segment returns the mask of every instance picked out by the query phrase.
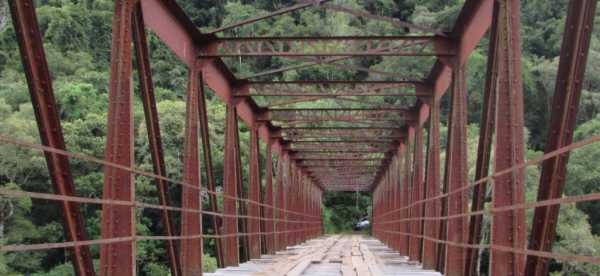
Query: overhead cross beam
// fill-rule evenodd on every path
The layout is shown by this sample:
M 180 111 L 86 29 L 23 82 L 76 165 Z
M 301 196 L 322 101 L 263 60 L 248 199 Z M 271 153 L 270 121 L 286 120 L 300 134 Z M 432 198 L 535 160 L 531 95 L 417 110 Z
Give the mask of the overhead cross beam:
M 366 138 L 370 137 L 372 138 L 381 137 L 398 139 L 405 136 L 400 130 L 390 129 L 336 129 L 322 128 L 320 129 L 286 129 L 274 133 L 272 137 L 291 139 L 316 138 L 338 137 L 341 138 Z
M 262 121 L 388 121 L 413 120 L 412 113 L 405 109 L 399 108 L 379 108 L 375 109 L 359 108 L 338 108 L 334 109 L 328 108 L 315 108 L 311 109 L 266 109 L 257 116 L 257 120 Z
M 238 91 L 235 96 L 400 96 L 429 96 L 430 93 L 419 92 L 419 90 L 424 90 L 425 84 L 418 80 L 402 80 L 400 81 L 284 81 L 274 82 L 270 81 L 252 82 L 248 83 L 250 89 Z
M 415 57 L 422 56 L 453 56 L 455 52 L 446 38 L 435 36 L 338 36 L 336 37 L 234 37 L 218 38 L 215 42 L 218 48 L 216 52 L 210 51 L 200 52 L 199 57 L 227 57 L 250 56 L 364 56 L 411 56 Z

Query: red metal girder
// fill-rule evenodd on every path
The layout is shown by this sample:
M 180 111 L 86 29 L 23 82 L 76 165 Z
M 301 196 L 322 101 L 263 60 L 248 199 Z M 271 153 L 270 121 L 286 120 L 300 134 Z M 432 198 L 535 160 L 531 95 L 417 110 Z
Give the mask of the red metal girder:
M 496 7 L 498 8 L 497 35 L 498 59 L 496 64 L 497 68 L 496 121 L 494 159 L 494 171 L 498 172 L 516 166 L 525 162 L 525 152 L 523 100 L 521 62 L 520 13 L 520 0 L 500 1 Z M 491 244 L 519 249 L 525 249 L 527 228 L 524 208 L 510 211 L 492 214 L 491 231 Z M 492 207 L 497 208 L 525 203 L 525 168 L 518 168 L 507 174 L 495 177 L 493 188 Z M 491 266 L 490 273 L 494 275 L 522 275 L 525 263 L 525 255 L 491 249 L 490 262 Z
M 29 0 L 9 1 L 11 15 L 27 81 L 40 136 L 41 143 L 46 146 L 62 150 L 66 150 L 58 108 L 53 94 L 52 81 L 49 71 L 33 1 Z M 68 157 L 50 152 L 45 152 L 46 162 L 52 182 L 55 193 L 59 195 L 68 196 L 74 196 L 74 183 L 69 164 Z M 62 209 L 65 238 L 69 241 L 86 241 L 85 223 L 78 203 L 62 201 L 60 204 Z M 69 250 L 76 275 L 95 275 L 94 271 L 89 246 L 74 246 Z
M 409 209 L 404 208 L 410 204 L 411 185 L 412 165 L 411 153 L 410 149 L 414 141 L 415 137 L 414 128 L 410 126 L 407 131 L 407 137 L 405 142 L 400 145 L 399 153 L 404 155 L 404 167 L 402 172 L 404 177 L 402 186 L 401 187 L 402 198 L 401 200 L 403 209 L 400 212 L 401 219 L 409 218 Z M 401 235 L 398 237 L 401 245 L 399 250 L 401 255 L 405 256 L 409 256 L 409 236 L 405 235 Z M 410 223 L 407 221 L 401 223 L 402 224 L 400 232 L 406 233 L 410 233 Z
M 423 199 L 424 191 L 424 181 L 423 158 L 423 126 L 419 124 L 415 124 L 415 134 L 414 153 L 413 166 L 411 200 L 413 202 L 417 202 Z M 422 238 L 418 237 L 418 235 L 422 235 L 422 227 L 423 219 L 411 221 L 411 232 L 413 235 L 410 239 L 410 247 L 409 258 L 412 260 L 421 262 Z M 411 208 L 411 218 L 423 218 L 423 204 L 419 204 Z
M 330 154 L 337 153 L 373 153 L 378 154 L 387 152 L 393 150 L 392 146 L 383 148 L 379 147 L 364 147 L 344 149 L 331 149 L 316 147 L 318 148 L 302 148 L 298 149 L 297 147 L 293 149 L 292 148 L 293 152 L 304 153 L 332 153 Z M 282 148 L 290 151 L 290 146 L 286 146 Z
M 261 185 L 260 172 L 260 155 L 259 151 L 258 128 L 254 125 L 250 131 L 250 143 L 249 148 L 250 152 L 249 159 L 249 175 L 248 196 L 249 200 L 256 202 L 260 202 Z M 252 235 L 248 237 L 247 236 L 249 249 L 249 258 L 260 258 L 261 250 L 260 235 Z M 253 218 L 248 218 L 248 233 L 252 234 L 260 232 L 260 220 Z M 254 203 L 250 203 L 248 207 L 248 215 L 251 217 L 260 217 L 260 209 L 258 205 Z
M 150 152 L 153 164 L 153 172 L 157 175 L 167 177 L 162 147 L 162 142 L 159 124 L 159 120 L 154 92 L 154 88 L 152 80 L 152 73 L 149 58 L 149 54 L 144 26 L 143 15 L 139 2 L 135 7 L 133 18 L 133 39 L 140 85 L 140 92 L 143 105 L 149 144 Z M 179 257 L 176 246 L 176 241 L 172 240 L 166 240 L 165 243 L 170 266 L 171 274 L 175 276 L 181 275 L 181 269 Z M 156 178 L 155 181 L 159 196 L 159 203 L 163 206 L 170 206 L 170 202 L 168 194 L 169 188 L 168 182 L 163 179 Z M 176 233 L 173 222 L 172 216 L 168 210 L 161 210 L 162 214 L 163 231 L 166 236 L 172 236 Z
M 395 129 L 336 129 L 322 128 L 320 129 L 284 129 L 281 134 L 276 132 L 272 137 L 283 137 L 306 138 L 333 137 L 374 137 L 397 138 L 403 137 L 403 135 L 400 131 Z
M 274 131 L 277 133 L 277 131 L 334 131 L 338 130 L 347 131 L 365 131 L 369 130 L 378 131 L 397 131 L 405 128 L 403 127 L 375 127 L 363 126 L 365 127 L 359 126 L 345 127 L 335 126 L 329 127 L 311 126 L 307 127 L 293 126 L 283 126 Z
M 115 4 L 112 31 L 111 68 L 109 91 L 109 106 L 107 124 L 107 134 L 105 152 L 105 161 L 132 168 L 134 164 L 133 114 L 131 82 L 132 64 L 132 16 L 133 6 L 130 1 L 118 0 Z M 100 275 L 136 275 L 135 240 L 101 245 L 100 254 Z M 131 206 L 104 205 L 102 209 L 101 233 L 103 239 L 122 237 L 136 237 L 136 225 L 135 208 Z M 104 166 L 103 199 L 131 201 L 135 201 L 135 188 L 133 180 L 133 175 L 126 171 L 112 167 Z
M 489 171 L 493 133 L 495 126 L 497 85 L 497 65 L 498 61 L 497 48 L 497 23 L 498 9 L 495 7 L 489 38 L 486 78 L 483 104 L 480 123 L 479 141 L 477 155 L 475 173 L 475 181 L 487 177 Z M 482 236 L 481 233 L 482 229 L 483 215 L 476 215 L 470 217 L 469 226 L 469 244 L 480 244 Z M 472 213 L 483 210 L 485 202 L 487 187 L 487 183 L 483 183 L 474 187 L 471 208 Z M 478 267 L 479 249 L 466 248 L 465 275 L 470 276 L 478 275 Z M 499 3 L 495 2 L 495 6 Z
M 426 199 L 437 197 L 440 193 L 440 134 L 440 99 L 432 97 L 429 105 L 430 107 L 428 141 L 428 153 L 427 162 L 425 195 Z M 423 243 L 423 268 L 428 269 L 435 269 L 439 254 L 443 252 L 438 252 L 438 247 L 436 243 L 428 239 L 424 239 Z M 424 235 L 429 238 L 436 239 L 440 230 L 440 221 L 426 220 L 424 227 Z M 428 201 L 425 205 L 425 217 L 437 217 L 441 215 L 441 205 L 439 200 Z
M 181 207 L 187 210 L 201 210 L 201 198 L 199 189 L 201 188 L 199 147 L 198 135 L 199 131 L 198 94 L 201 84 L 199 84 L 199 73 L 198 68 L 193 67 L 188 70 L 188 87 L 186 103 L 186 120 L 184 142 L 183 171 L 183 181 L 197 189 L 187 186 L 182 187 L 181 198 Z M 182 275 L 200 275 L 202 272 L 202 238 L 198 237 L 199 238 L 187 239 L 180 244 L 180 254 Z M 182 211 L 181 218 L 181 236 L 197 236 L 202 234 L 202 226 L 201 217 L 196 212 Z
M 593 0 L 583 0 L 581 1 L 570 1 L 564 34 L 553 102 L 553 108 L 547 143 L 544 152 L 551 152 L 571 144 L 576 123 L 576 118 L 590 44 L 597 2 Z M 551 251 L 553 242 L 555 238 L 555 233 L 560 204 L 536 208 L 533 220 L 533 227 L 530 238 L 529 245 L 529 250 Z M 568 153 L 543 161 L 537 200 L 542 201 L 561 197 L 566 178 L 566 170 L 569 154 Z M 548 275 L 548 259 L 528 255 L 525 271 L 526 275 Z
M 320 161 L 325 160 L 338 160 L 342 161 L 349 160 L 370 161 L 379 161 L 385 159 L 384 157 L 375 158 L 367 157 L 338 157 L 340 156 L 326 157 L 319 156 L 317 157 L 302 157 L 292 158 L 295 160 L 316 160 Z
M 376 95 L 396 95 L 399 91 L 410 90 L 424 85 L 422 81 L 414 80 L 388 81 L 342 81 L 321 80 L 317 81 L 257 81 L 249 82 L 250 90 L 237 92 L 235 96 L 310 96 L 315 95 L 338 96 L 361 95 L 359 96 Z M 419 96 L 421 94 L 403 92 L 402 94 Z M 428 96 L 424 93 L 423 96 Z
M 237 216 L 237 206 L 235 198 L 238 194 L 237 188 L 238 184 L 236 154 L 236 135 L 234 132 L 238 132 L 237 125 L 237 116 L 235 107 L 228 103 L 226 114 L 225 149 L 224 150 L 224 165 L 225 167 L 223 181 L 223 191 L 226 196 L 223 200 L 223 212 L 226 217 L 223 217 L 223 235 L 236 235 L 238 232 L 238 223 L 236 218 L 229 216 Z M 238 247 L 239 245 L 237 236 L 227 236 L 223 238 L 224 258 L 224 266 L 238 266 L 240 257 Z
M 387 121 L 413 120 L 412 114 L 408 110 L 401 108 L 385 108 L 381 107 L 376 109 L 372 108 L 334 108 L 336 109 L 326 108 L 298 109 L 285 109 L 281 108 L 277 109 L 266 109 L 257 116 L 257 120 L 263 121 L 267 120 L 278 121 L 322 121 L 326 120 L 337 121 L 376 121 L 380 120 Z
M 283 140 L 283 143 L 287 144 L 296 145 L 302 145 L 306 144 L 310 145 L 333 144 L 358 144 L 379 145 L 381 144 L 386 145 L 394 144 L 396 142 L 390 139 L 384 140 L 386 139 L 360 139 L 352 140 L 348 139 L 344 140 L 336 140 L 328 139 L 324 140 L 310 139 L 303 140 Z
M 273 175 L 273 162 L 272 157 L 271 144 L 267 142 L 265 158 L 266 156 L 265 195 L 265 204 L 274 207 L 275 205 L 274 198 Z M 266 249 L 266 254 L 271 254 L 275 252 L 275 242 L 276 236 L 273 232 L 275 231 L 275 210 L 272 208 L 264 207 L 265 223 L 265 232 L 271 234 L 267 234 L 265 239 Z
M 284 171 L 286 156 L 284 153 L 278 160 L 277 164 L 276 183 L 276 208 L 277 220 L 275 224 L 275 232 L 277 232 L 276 239 L 276 250 L 282 250 L 285 246 L 283 231 L 285 231 L 285 226 L 284 222 L 286 215 L 284 211 L 286 206 L 285 201 L 284 173 Z
M 236 197 L 240 199 L 248 199 L 248 192 L 245 188 L 242 171 L 240 143 L 239 132 L 239 128 L 237 116 L 235 116 L 233 132 L 234 140 L 234 155 L 235 167 L 234 165 L 237 187 L 237 193 Z M 248 234 L 248 202 L 238 202 L 238 215 L 242 216 L 237 219 L 239 227 L 239 233 Z M 249 236 L 245 235 L 238 236 L 240 247 L 240 262 L 245 262 L 249 260 Z M 235 109 L 237 113 L 237 107 Z
M 448 56 L 456 54 L 452 47 L 434 47 L 435 44 L 449 45 L 446 38 L 435 36 L 339 36 L 335 37 L 226 37 L 218 38 L 215 42 L 218 46 L 217 52 L 209 51 L 199 53 L 199 57 L 225 57 L 248 56 L 345 56 Z
M 381 160 L 306 160 L 304 161 L 299 161 L 298 164 L 305 166 L 335 166 L 356 165 L 377 165 L 381 163 Z
M 203 160 L 205 164 L 204 166 L 207 183 L 207 189 L 212 192 L 216 192 L 216 183 L 213 168 L 212 156 L 210 142 L 210 132 L 208 124 L 207 107 L 206 107 L 204 86 L 205 85 L 200 85 L 198 100 L 199 120 L 200 132 L 202 139 L 202 143 L 204 159 Z M 223 242 L 222 238 L 215 238 L 217 266 L 222 268 L 224 263 L 223 248 Z M 210 212 L 219 213 L 217 203 L 217 198 L 215 193 L 209 193 L 208 195 Z M 219 220 L 218 216 L 211 216 L 212 227 L 215 235 L 220 235 L 221 232 Z M 201 84 L 203 84 L 202 72 L 198 76 Z
M 468 184 L 467 174 L 468 170 L 467 157 L 467 98 L 466 83 L 464 67 L 457 64 L 458 63 L 455 59 L 453 74 L 453 86 L 451 98 L 451 106 L 448 130 L 448 144 L 446 158 L 447 158 L 446 181 L 448 192 L 452 192 Z M 446 251 L 445 270 L 443 275 L 452 276 L 463 276 L 465 256 L 463 247 L 448 244 Z M 468 229 L 467 220 L 464 216 L 447 220 L 447 241 L 454 243 L 465 243 L 467 240 Z M 466 213 L 468 205 L 466 191 L 460 191 L 452 194 L 448 196 L 446 205 L 448 216 Z
M 292 144 L 311 143 L 344 143 L 351 144 L 355 143 L 362 144 L 391 144 L 395 143 L 396 139 L 392 137 L 390 138 L 386 137 L 380 138 L 382 137 L 324 137 L 327 139 L 321 139 L 317 138 L 290 138 L 282 139 L 283 143 Z
M 333 151 L 337 149 L 335 148 L 340 148 L 344 149 L 344 152 L 351 152 L 355 150 L 367 151 L 372 152 L 385 152 L 393 150 L 394 146 L 390 144 L 376 144 L 372 145 L 370 144 L 348 143 L 336 143 L 322 142 L 320 143 L 313 143 L 311 144 L 305 143 L 289 145 L 282 147 L 285 149 L 289 149 L 295 151 L 308 151 L 312 150 L 327 151 Z

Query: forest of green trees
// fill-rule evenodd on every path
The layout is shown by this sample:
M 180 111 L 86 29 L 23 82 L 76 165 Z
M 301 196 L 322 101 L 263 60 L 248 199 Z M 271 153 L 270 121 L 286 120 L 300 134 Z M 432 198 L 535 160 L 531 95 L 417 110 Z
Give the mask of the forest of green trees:
M 68 150 L 103 159 L 106 130 L 111 31 L 113 0 L 36 0 L 38 18 L 52 77 Z M 528 159 L 542 155 L 545 143 L 568 0 L 524 0 L 522 5 L 523 73 Z M 187 68 L 154 35 L 149 37 L 153 74 L 168 177 L 181 180 Z M 39 144 L 39 136 L 6 1 L 0 0 L 0 134 Z M 406 34 L 408 30 L 395 27 L 386 22 L 366 20 L 349 15 L 316 8 L 310 8 L 221 33 L 227 36 L 385 35 Z M 55 203 L 49 201 L 0 197 L 0 244 L 27 244 L 64 241 L 59 209 Z M 443 31 L 450 30 L 465 0 L 335 0 L 340 3 L 380 15 L 391 16 Z M 588 202 L 575 205 L 562 205 L 554 251 L 561 253 L 600 256 L 600 202 Z M 0 187 L 39 192 L 52 192 L 43 154 L 37 151 L 0 143 Z M 269 1 L 176 0 L 202 31 L 291 5 L 296 1 L 285 0 Z M 600 20 L 596 20 L 575 137 L 579 140 L 600 133 Z M 64 249 L 0 254 L 0 275 L 72 275 L 73 271 Z M 467 68 L 469 99 L 469 150 L 470 180 L 473 175 L 486 64 L 487 37 L 469 60 Z M 600 144 L 592 144 L 571 154 L 565 194 L 572 195 L 600 192 Z M 369 213 L 370 198 L 368 194 L 342 193 L 328 193 L 325 198 L 325 219 L 327 232 L 350 231 L 354 221 Z M 399 74 L 412 78 L 425 78 L 432 64 L 432 59 L 387 58 L 370 57 L 345 60 L 341 62 Z M 333 80 L 394 80 L 392 76 L 340 69 L 330 65 L 320 65 L 268 76 L 276 80 L 328 79 Z M 222 180 L 225 105 L 209 92 L 207 102 L 217 184 Z M 78 196 L 102 197 L 103 172 L 100 165 L 74 159 L 70 159 Z M 138 242 L 137 266 L 140 275 L 169 275 L 164 245 L 159 241 Z M 239 77 L 302 62 L 294 59 L 279 57 L 230 58 L 225 61 Z M 135 163 L 142 170 L 152 171 L 141 100 L 135 99 Z M 145 209 L 138 212 L 137 232 L 141 235 L 161 235 L 159 211 Z M 552 262 L 552 271 L 557 275 L 600 275 L 600 266 L 580 263 Z M 82 205 L 89 239 L 100 239 L 100 206 L 92 204 Z M 136 181 L 136 198 L 143 202 L 158 203 L 156 187 L 150 178 L 138 177 Z M 540 171 L 538 166 L 527 168 L 527 200 L 535 200 Z M 305 107 L 341 106 L 352 107 L 349 103 L 326 100 L 295 105 Z M 371 101 L 398 105 L 414 103 L 408 98 L 378 97 Z M 243 161 L 248 155 L 248 130 L 240 123 L 241 148 Z M 442 135 L 444 139 L 448 96 L 443 99 Z M 205 255 L 214 254 L 213 242 L 206 240 Z M 215 268 L 214 258 L 206 257 L 205 269 Z M 178 204 L 177 187 L 172 187 L 173 203 Z M 91 246 L 96 261 L 99 251 L 97 246 Z M 266 99 L 257 98 L 257 102 L 264 104 Z

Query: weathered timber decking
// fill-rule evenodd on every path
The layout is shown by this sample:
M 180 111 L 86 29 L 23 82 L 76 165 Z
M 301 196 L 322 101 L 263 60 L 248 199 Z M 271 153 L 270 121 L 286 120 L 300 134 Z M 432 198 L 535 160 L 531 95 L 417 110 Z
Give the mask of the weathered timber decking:
M 278 275 L 293 276 L 408 276 L 442 276 L 438 272 L 422 269 L 420 265 L 408 261 L 407 257 L 402 256 L 385 245 L 378 240 L 370 237 L 355 235 L 337 235 L 333 236 L 326 236 L 310 240 L 300 245 L 287 247 L 287 250 L 278 252 L 274 255 L 264 255 L 259 259 L 255 259 L 235 267 L 229 267 L 218 270 L 214 273 L 205 273 L 209 276 L 274 276 Z

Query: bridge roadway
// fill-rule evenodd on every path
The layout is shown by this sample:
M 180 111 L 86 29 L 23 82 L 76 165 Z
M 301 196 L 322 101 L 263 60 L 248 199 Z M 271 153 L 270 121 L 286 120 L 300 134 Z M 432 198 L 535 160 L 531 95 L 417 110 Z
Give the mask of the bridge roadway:
M 432 276 L 442 276 L 439 272 L 424 269 L 417 263 L 409 262 L 408 258 L 401 255 L 388 247 L 378 240 L 371 237 L 358 235 L 335 235 L 331 236 L 325 236 L 307 241 L 299 245 L 287 247 L 284 251 L 277 252 L 273 255 L 264 255 L 259 259 L 254 259 L 238 266 L 219 269 L 214 273 L 206 273 L 203 275 L 214 276 L 310 276 Z

